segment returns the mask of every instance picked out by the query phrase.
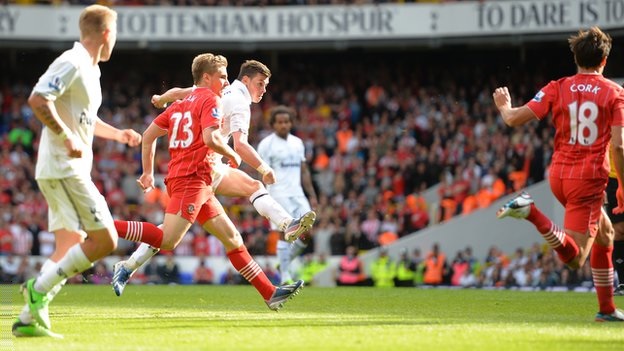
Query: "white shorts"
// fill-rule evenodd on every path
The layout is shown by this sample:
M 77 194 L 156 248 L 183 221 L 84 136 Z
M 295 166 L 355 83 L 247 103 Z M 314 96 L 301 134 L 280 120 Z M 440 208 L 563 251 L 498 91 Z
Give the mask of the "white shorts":
M 212 187 L 215 192 L 223 178 L 228 171 L 228 169 L 230 166 L 222 162 L 214 162 L 211 166 L 211 178 L 212 182 L 211 183 Z
M 275 201 L 283 207 L 285 211 L 296 219 L 300 217 L 311 210 L 311 207 L 308 200 L 305 196 L 294 196 L 292 197 L 273 197 Z M 271 229 L 276 230 L 279 228 L 271 222 Z
M 48 231 L 54 231 L 64 229 L 72 231 L 77 231 L 81 230 L 90 231 L 114 227 L 113 219 L 105 199 L 91 180 L 75 177 L 71 178 L 55 179 L 38 179 L 37 182 L 41 191 L 45 198 L 48 205 Z

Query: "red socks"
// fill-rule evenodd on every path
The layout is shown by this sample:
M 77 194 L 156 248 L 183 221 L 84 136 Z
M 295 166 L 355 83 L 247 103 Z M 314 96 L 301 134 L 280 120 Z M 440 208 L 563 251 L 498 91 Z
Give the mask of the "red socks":
M 594 243 L 590 254 L 590 262 L 594 284 L 596 291 L 599 304 L 600 312 L 606 314 L 612 314 L 615 310 L 615 306 L 613 298 L 613 281 L 614 281 L 612 260 L 611 257 L 613 249 L 613 246 L 605 247 Z
M 252 284 L 265 300 L 269 300 L 274 292 L 275 288 L 257 263 L 253 259 L 248 252 L 248 251 L 245 245 L 227 252 L 227 255 L 230 261 L 236 270 L 248 281 Z
M 547 242 L 553 248 L 564 263 L 568 263 L 578 255 L 579 251 L 578 247 L 572 238 L 571 238 L 562 230 L 557 226 L 547 217 L 533 204 L 531 204 L 531 208 L 527 220 L 534 224 L 537 229 Z
M 120 238 L 135 242 L 143 242 L 157 248 L 160 248 L 163 238 L 163 231 L 153 224 L 145 222 L 131 221 L 123 221 L 115 220 L 114 224 Z

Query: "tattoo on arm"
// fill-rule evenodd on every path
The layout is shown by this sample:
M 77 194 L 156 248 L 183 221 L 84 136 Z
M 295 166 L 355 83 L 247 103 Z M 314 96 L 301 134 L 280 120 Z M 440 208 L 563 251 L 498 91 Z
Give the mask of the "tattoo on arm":
M 54 133 L 59 134 L 63 131 L 63 129 L 54 116 L 49 106 L 45 105 L 41 105 L 36 108 L 35 112 L 43 124 L 50 128 Z

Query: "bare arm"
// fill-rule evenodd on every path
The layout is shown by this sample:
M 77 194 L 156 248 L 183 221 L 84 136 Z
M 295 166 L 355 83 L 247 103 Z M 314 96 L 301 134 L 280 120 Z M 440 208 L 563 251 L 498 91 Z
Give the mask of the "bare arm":
M 193 91 L 193 87 L 183 88 L 174 87 L 168 90 L 161 95 L 156 95 L 158 94 L 153 95 L 151 101 L 153 105 L 157 108 L 163 108 L 173 101 L 180 100 L 185 98 Z
M 536 115 L 525 105 L 518 107 L 512 107 L 511 102 L 511 97 L 507 87 L 499 87 L 494 91 L 493 96 L 494 101 L 497 107 L 500 112 L 504 122 L 509 126 L 513 127 L 523 125 L 532 120 L 536 119 Z
M 141 135 L 135 131 L 131 129 L 126 129 L 122 130 L 115 127 L 103 121 L 97 117 L 94 132 L 96 136 L 107 139 L 117 141 L 121 143 L 127 144 L 130 146 L 138 146 L 141 142 Z
M 313 184 L 310 171 L 308 166 L 306 162 L 302 162 L 301 167 L 301 177 L 302 185 L 307 195 L 311 205 L 314 208 L 316 208 L 318 204 L 318 200 Z
M 249 143 L 247 134 L 237 131 L 232 133 L 234 150 L 239 154 L 242 160 L 257 170 L 263 177 L 263 182 L 267 184 L 272 184 L 276 182 L 274 171 L 265 163 L 257 152 Z
M 73 133 L 61 119 L 52 101 L 46 99 L 42 96 L 34 92 L 29 97 L 28 102 L 36 117 L 38 119 L 54 133 L 58 135 L 62 139 L 70 157 L 79 158 L 82 156 L 82 151 L 78 142 L 74 140 Z
M 154 186 L 154 159 L 157 139 L 162 136 L 166 135 L 167 131 L 159 127 L 152 122 L 143 134 L 142 151 L 142 161 L 143 173 L 139 179 L 138 182 L 145 192 L 151 190 Z
M 214 151 L 226 157 L 230 160 L 232 165 L 236 167 L 240 166 L 241 160 L 241 156 L 238 155 L 223 139 L 217 126 L 205 128 L 202 132 L 202 135 L 204 144 L 206 145 Z

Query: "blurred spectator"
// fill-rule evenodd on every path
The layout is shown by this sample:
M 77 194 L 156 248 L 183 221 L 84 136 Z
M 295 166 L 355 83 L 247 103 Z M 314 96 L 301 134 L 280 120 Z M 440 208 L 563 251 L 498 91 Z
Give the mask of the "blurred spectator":
M 108 269 L 104 261 L 100 260 L 100 261 L 96 262 L 93 270 L 93 274 L 89 276 L 90 282 L 94 284 L 103 285 L 110 284 L 112 279 L 112 273 Z
M 211 268 L 207 266 L 206 260 L 200 257 L 198 266 L 195 270 L 193 274 L 193 282 L 197 284 L 212 284 L 214 279 L 214 274 Z
M 371 270 L 371 277 L 376 287 L 393 287 L 396 270 L 396 264 L 389 258 L 387 248 L 383 247 L 379 250 L 379 254 L 378 258 L 371 263 L 370 272 Z
M 400 253 L 400 257 L 396 264 L 396 274 L 395 278 L 394 285 L 398 287 L 414 287 L 415 284 L 417 268 L 419 263 L 409 257 L 407 249 L 403 248 Z
M 371 281 L 365 277 L 362 263 L 357 254 L 357 248 L 353 246 L 348 246 L 346 249 L 346 255 L 341 258 L 338 268 L 338 273 L 336 279 L 337 286 L 353 286 L 372 285 L 372 281 Z
M 164 264 L 158 266 L 158 275 L 164 284 L 177 284 L 180 282 L 179 271 L 179 267 L 174 259 L 173 255 L 169 254 L 166 257 Z
M 431 285 L 438 285 L 442 284 L 447 267 L 446 257 L 444 253 L 440 251 L 438 243 L 434 243 L 432 247 L 432 251 L 428 253 L 428 254 L 424 261 L 425 269 L 423 273 L 424 275 L 423 280 L 424 284 Z

